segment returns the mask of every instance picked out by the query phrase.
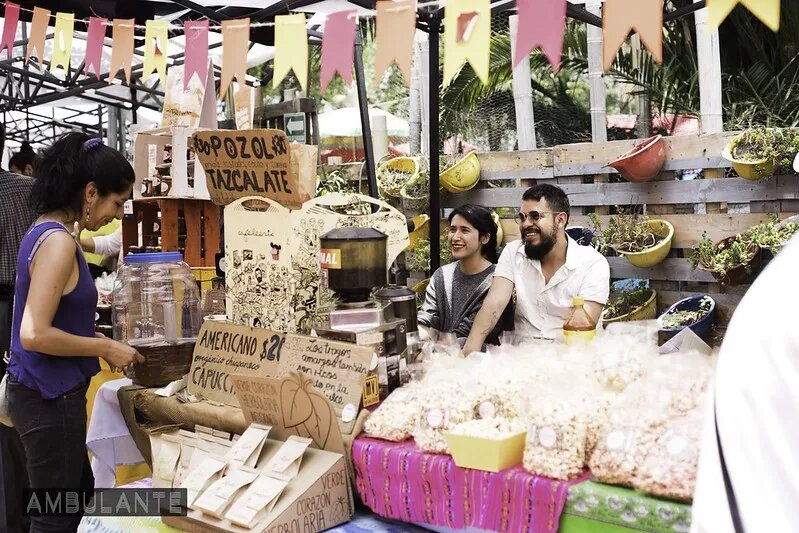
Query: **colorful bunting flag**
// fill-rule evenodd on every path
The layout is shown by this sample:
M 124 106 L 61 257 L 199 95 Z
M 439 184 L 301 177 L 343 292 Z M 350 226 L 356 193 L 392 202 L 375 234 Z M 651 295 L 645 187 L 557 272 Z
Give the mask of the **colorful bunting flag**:
M 249 48 L 249 38 L 250 18 L 222 21 L 223 54 L 222 59 L 222 72 L 220 90 L 220 98 L 223 98 L 234 78 L 241 84 L 245 83 L 247 63 L 247 55 Z
M 12 58 L 14 44 L 16 37 L 16 31 L 19 19 L 20 7 L 14 3 L 8 2 L 5 4 L 4 19 L 4 26 L 2 36 L 2 40 L 0 40 L 0 54 L 5 48 L 7 51 L 8 60 Z
M 53 51 L 50 63 L 50 72 L 55 72 L 58 67 L 62 67 L 65 73 L 68 74 L 72 47 L 72 41 L 74 29 L 74 14 L 69 13 L 57 12 L 56 17 Z
M 352 72 L 354 57 L 354 50 L 357 15 L 355 9 L 329 14 L 326 19 L 322 43 L 321 72 L 321 79 L 320 88 L 323 93 L 337 71 L 347 86 L 352 83 Z
M 51 12 L 46 9 L 35 7 L 32 18 L 31 29 L 26 55 L 25 64 L 29 62 L 31 57 L 35 57 L 38 65 L 43 65 L 43 56 L 45 49 L 46 34 L 49 22 Z
M 90 17 L 87 31 L 84 73 L 87 77 L 90 73 L 94 73 L 95 77 L 99 78 L 100 73 L 104 40 L 106 32 L 107 19 L 100 17 Z
M 113 31 L 112 38 L 113 42 L 111 59 L 109 73 L 109 83 L 116 77 L 120 69 L 124 69 L 126 83 L 130 86 L 131 78 L 131 70 L 134 46 L 134 19 L 113 19 Z
M 143 62 L 143 71 L 142 76 L 146 78 L 155 70 L 158 74 L 162 85 L 166 80 L 167 58 L 168 34 L 168 22 L 165 20 L 149 20 L 146 22 L 145 35 L 145 54 Z
M 744 6 L 762 22 L 773 31 L 778 32 L 780 25 L 780 0 L 707 0 L 706 5 L 708 12 L 708 32 L 716 29 L 730 13 L 736 5 L 740 4 Z
M 538 46 L 547 58 L 555 72 L 559 71 L 564 36 L 565 32 L 567 0 L 517 0 L 518 26 L 513 63 L 514 68 L 523 59 L 527 56 Z
M 445 6 L 444 65 L 444 86 L 448 86 L 462 65 L 468 61 L 482 82 L 487 83 L 489 60 L 490 18 L 490 0 L 461 0 L 456 5 L 453 1 Z
M 275 52 L 273 78 L 273 87 L 277 87 L 288 74 L 291 69 L 303 90 L 307 90 L 308 64 L 309 55 L 306 28 L 306 16 L 300 13 L 291 15 L 275 16 Z
M 186 42 L 186 51 L 184 67 L 184 74 L 183 78 L 184 90 L 188 88 L 191 79 L 193 75 L 197 75 L 202 86 L 205 86 L 208 72 L 208 40 L 209 22 L 207 19 L 200 21 L 189 21 L 184 23 L 184 30 Z
M 606 73 L 611 67 L 618 50 L 627 38 L 631 31 L 637 32 L 643 43 L 658 64 L 662 62 L 662 46 L 663 14 L 664 4 L 663 0 L 606 0 L 602 8 L 603 28 L 603 66 Z
M 382 0 L 377 2 L 376 24 L 377 28 L 375 66 L 375 83 L 379 84 L 385 72 L 393 61 L 403 75 L 403 81 L 407 87 L 410 83 L 413 53 L 413 45 L 416 28 L 416 0 Z

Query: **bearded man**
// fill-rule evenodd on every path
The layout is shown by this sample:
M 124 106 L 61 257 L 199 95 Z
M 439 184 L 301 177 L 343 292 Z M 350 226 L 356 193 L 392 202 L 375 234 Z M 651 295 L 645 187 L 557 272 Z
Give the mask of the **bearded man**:
M 570 207 L 568 197 L 562 189 L 548 184 L 541 184 L 528 189 L 522 197 L 522 207 L 516 218 L 520 226 L 521 239 L 507 244 L 499 259 L 489 291 L 478 314 L 463 349 L 464 354 L 480 351 L 486 336 L 494 327 L 516 289 L 515 334 L 520 339 L 545 339 L 562 340 L 562 328 L 571 311 L 573 297 L 580 296 L 585 300 L 584 307 L 593 320 L 599 323 L 602 310 L 609 296 L 610 272 L 608 263 L 604 256 L 590 246 L 579 246 L 565 231 L 569 218 Z

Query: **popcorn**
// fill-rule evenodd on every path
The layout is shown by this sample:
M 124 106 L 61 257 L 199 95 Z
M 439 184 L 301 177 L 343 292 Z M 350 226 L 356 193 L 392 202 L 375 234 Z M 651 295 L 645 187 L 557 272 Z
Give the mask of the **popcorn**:
M 641 465 L 656 444 L 658 436 L 662 433 L 665 421 L 660 417 L 652 416 L 640 411 L 612 412 L 589 459 L 589 466 L 594 477 L 599 481 L 612 484 L 631 486 L 639 465 Z
M 633 350 L 625 350 L 621 351 L 614 351 L 596 355 L 592 365 L 593 374 L 598 383 L 617 391 L 622 391 L 629 385 L 645 376 L 646 370 L 643 360 L 637 351 Z
M 438 384 L 434 387 L 428 388 L 419 397 L 423 405 L 413 431 L 413 436 L 418 447 L 425 452 L 446 454 L 450 453 L 444 434 L 459 424 L 474 419 L 476 398 L 472 387 L 466 387 L 460 384 L 450 382 Z
M 583 472 L 585 464 L 587 435 L 588 435 L 584 406 L 577 406 L 568 401 L 558 402 L 548 398 L 537 401 L 536 411 L 531 414 L 523 461 L 523 465 L 526 470 L 535 474 L 562 480 L 568 480 L 578 476 Z
M 636 472 L 633 484 L 636 489 L 658 496 L 685 501 L 692 500 L 696 484 L 703 418 L 698 409 L 686 416 L 672 420 L 664 429 L 664 433 L 658 440 Z
M 391 441 L 402 441 L 411 437 L 415 425 L 421 409 L 419 399 L 422 389 L 419 385 L 410 384 L 393 391 L 367 419 L 364 424 L 364 432 L 369 436 Z

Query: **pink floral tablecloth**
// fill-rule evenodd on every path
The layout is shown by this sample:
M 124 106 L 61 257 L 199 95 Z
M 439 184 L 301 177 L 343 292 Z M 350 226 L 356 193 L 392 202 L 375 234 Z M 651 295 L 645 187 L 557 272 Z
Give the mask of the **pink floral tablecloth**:
M 535 476 L 517 467 L 494 473 L 458 468 L 450 456 L 421 453 L 412 441 L 397 443 L 361 437 L 354 440 L 352 451 L 356 478 L 356 488 L 363 502 L 377 515 L 406 522 L 432 525 L 458 529 L 469 527 L 502 532 L 556 533 L 570 486 L 588 479 L 589 475 L 567 482 Z

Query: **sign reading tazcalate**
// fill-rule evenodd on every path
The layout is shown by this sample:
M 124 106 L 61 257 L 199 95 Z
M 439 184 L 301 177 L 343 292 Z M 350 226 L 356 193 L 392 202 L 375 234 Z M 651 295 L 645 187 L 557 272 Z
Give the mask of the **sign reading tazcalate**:
M 299 188 L 299 176 L 292 171 L 290 144 L 285 133 L 276 129 L 242 130 L 217 130 L 198 132 L 193 135 L 194 149 L 206 173 L 207 183 L 211 198 L 217 205 L 226 205 L 237 199 L 249 196 L 259 196 L 271 199 L 286 207 L 293 209 L 300 208 L 303 200 Z
M 285 341 L 285 335 L 264 329 L 236 325 L 224 322 L 206 321 L 199 332 L 195 347 L 187 388 L 190 394 L 208 400 L 235 406 L 239 406 L 230 375 L 275 376 L 279 374 L 278 363 L 280 356 L 280 348 Z

